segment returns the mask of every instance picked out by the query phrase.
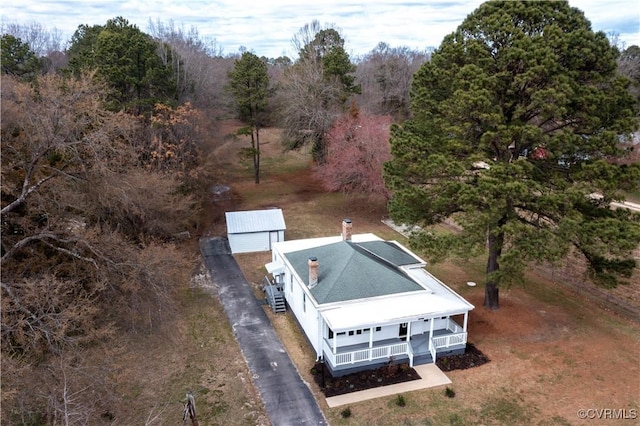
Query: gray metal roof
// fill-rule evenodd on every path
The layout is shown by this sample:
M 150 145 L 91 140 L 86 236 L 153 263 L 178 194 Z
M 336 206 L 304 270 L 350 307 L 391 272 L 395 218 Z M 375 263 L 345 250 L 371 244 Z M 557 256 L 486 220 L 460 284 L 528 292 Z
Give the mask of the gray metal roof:
M 398 266 L 413 264 L 420 264 L 420 260 L 410 255 L 393 243 L 384 241 L 361 243 L 342 241 L 314 248 L 290 252 L 284 254 L 303 281 L 308 279 L 308 257 L 316 257 L 319 263 L 318 274 L 318 284 L 310 290 L 317 303 L 321 304 L 360 299 L 393 294 L 424 290 L 425 289 L 404 273 Z
M 260 232 L 268 231 L 285 230 L 286 227 L 282 210 L 274 208 L 274 209 L 227 212 L 225 214 L 228 234 Z

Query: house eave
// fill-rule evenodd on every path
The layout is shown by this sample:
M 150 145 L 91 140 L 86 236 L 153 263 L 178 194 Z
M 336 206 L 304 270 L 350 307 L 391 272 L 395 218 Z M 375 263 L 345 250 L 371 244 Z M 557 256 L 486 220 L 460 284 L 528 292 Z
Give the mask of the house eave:
M 471 310 L 474 306 L 455 298 L 445 297 L 444 296 L 426 292 L 413 292 L 354 301 L 326 304 L 318 306 L 319 313 L 322 317 L 324 322 L 335 332 L 357 328 L 415 321 L 423 319 L 463 314 Z

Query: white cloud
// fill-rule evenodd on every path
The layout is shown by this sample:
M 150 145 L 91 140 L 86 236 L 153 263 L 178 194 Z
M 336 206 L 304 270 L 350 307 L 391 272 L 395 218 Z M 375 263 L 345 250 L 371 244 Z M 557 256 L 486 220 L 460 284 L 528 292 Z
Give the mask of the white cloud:
M 243 0 L 207 0 L 183 2 L 172 0 L 117 0 L 98 2 L 79 0 L 24 0 L 14 5 L 4 4 L 0 9 L 4 21 L 23 23 L 37 22 L 49 29 L 57 28 L 69 38 L 80 24 L 101 25 L 111 18 L 122 16 L 146 32 L 149 20 L 167 23 L 171 21 L 177 26 L 196 27 L 201 36 L 215 39 L 225 53 L 236 53 L 241 45 L 260 55 L 275 57 L 285 53 L 293 56 L 291 40 L 301 27 L 316 19 L 323 25 L 330 24 L 338 28 L 345 39 L 347 50 L 354 55 L 365 54 L 382 41 L 394 47 L 405 46 L 415 49 L 437 47 L 445 36 L 455 30 L 462 21 L 481 4 L 481 0 L 453 1 L 385 0 L 381 1 L 331 0 L 318 1 L 274 0 L 259 2 Z M 640 44 L 640 13 L 635 0 L 570 0 L 570 5 L 581 9 L 592 23 L 593 29 L 608 32 L 617 32 L 625 45 Z

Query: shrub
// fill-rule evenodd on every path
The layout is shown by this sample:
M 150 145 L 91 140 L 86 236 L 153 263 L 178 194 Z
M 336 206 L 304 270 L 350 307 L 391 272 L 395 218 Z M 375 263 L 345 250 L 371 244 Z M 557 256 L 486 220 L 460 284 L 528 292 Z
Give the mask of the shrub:
M 344 409 L 340 413 L 343 418 L 347 418 L 351 416 L 352 413 L 350 408 L 348 407 Z
M 405 399 L 403 395 L 397 395 L 395 402 L 396 405 L 402 407 L 403 407 L 407 404 L 406 403 Z
M 445 390 L 445 394 L 448 398 L 452 398 L 455 397 L 455 391 L 449 387 L 448 386 Z

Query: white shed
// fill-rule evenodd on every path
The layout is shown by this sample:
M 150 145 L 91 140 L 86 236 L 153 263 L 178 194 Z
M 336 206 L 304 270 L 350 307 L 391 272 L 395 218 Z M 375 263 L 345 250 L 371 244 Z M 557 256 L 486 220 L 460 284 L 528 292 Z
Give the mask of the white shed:
M 229 243 L 232 253 L 240 253 L 266 251 L 270 251 L 273 243 L 277 242 L 284 241 L 284 232 L 286 228 L 282 210 L 274 208 L 272 209 L 230 212 L 225 213 L 226 217 L 227 233 Z

